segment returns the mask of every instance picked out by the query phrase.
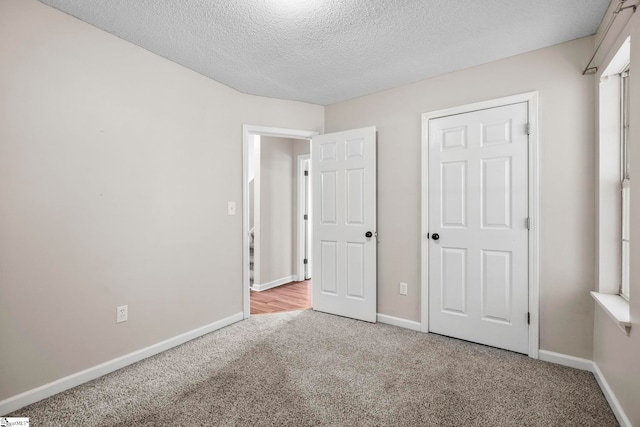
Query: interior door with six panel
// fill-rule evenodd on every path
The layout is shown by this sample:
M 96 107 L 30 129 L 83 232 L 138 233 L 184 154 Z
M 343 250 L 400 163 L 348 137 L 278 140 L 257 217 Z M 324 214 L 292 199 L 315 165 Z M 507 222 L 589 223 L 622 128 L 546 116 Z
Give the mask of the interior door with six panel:
M 313 309 L 320 311 L 372 322 L 376 322 L 376 306 L 377 296 L 376 271 L 376 128 L 365 128 L 316 136 L 312 138 L 311 159 L 312 209 L 313 299 Z
M 429 328 L 432 332 L 506 349 L 522 353 L 528 353 L 528 151 L 528 106 L 526 102 L 428 120 L 429 148 L 428 201 L 429 229 L 431 236 L 429 247 Z

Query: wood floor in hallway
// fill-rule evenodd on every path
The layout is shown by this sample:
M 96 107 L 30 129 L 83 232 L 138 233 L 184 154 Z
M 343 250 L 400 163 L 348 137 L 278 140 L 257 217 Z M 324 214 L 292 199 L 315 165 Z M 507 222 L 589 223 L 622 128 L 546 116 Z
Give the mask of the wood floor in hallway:
M 260 314 L 269 314 L 295 310 L 308 309 L 312 307 L 312 288 L 311 280 L 299 282 L 294 282 L 279 286 L 275 288 L 259 292 L 255 291 L 250 291 L 250 309 L 251 315 Z

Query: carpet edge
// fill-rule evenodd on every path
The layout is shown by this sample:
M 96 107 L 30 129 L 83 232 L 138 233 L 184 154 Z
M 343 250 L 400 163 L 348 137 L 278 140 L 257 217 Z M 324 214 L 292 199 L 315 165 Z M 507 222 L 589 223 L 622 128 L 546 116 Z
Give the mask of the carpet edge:
M 0 401 L 0 415 L 8 414 L 28 405 L 95 379 L 112 372 L 180 345 L 209 333 L 243 320 L 243 313 L 239 312 L 233 315 L 176 336 L 141 349 L 67 376 Z
M 539 360 L 574 368 L 591 372 L 594 376 L 602 392 L 621 427 L 633 427 L 630 421 L 602 372 L 595 361 L 545 350 L 539 350 Z
M 596 363 L 593 361 L 593 373 L 599 386 L 621 427 L 633 427 L 625 412 L 602 372 Z

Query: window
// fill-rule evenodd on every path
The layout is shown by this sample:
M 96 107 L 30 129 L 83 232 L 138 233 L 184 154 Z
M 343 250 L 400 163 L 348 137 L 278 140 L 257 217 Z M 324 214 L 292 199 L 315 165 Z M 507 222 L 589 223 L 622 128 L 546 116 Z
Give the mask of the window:
M 629 137 L 630 37 L 628 37 L 619 48 L 602 73 L 599 83 L 597 166 L 598 179 L 597 184 L 597 290 L 590 293 L 599 305 L 618 325 L 629 336 L 631 326 L 629 305 L 630 235 L 630 157 Z
M 621 280 L 620 295 L 629 300 L 629 270 L 630 259 L 629 255 L 630 241 L 630 173 L 629 150 L 629 77 L 630 73 L 627 67 L 620 75 L 620 98 L 621 102 L 620 107 L 620 121 L 621 125 L 620 136 L 620 148 L 621 208 L 622 217 L 621 220 Z

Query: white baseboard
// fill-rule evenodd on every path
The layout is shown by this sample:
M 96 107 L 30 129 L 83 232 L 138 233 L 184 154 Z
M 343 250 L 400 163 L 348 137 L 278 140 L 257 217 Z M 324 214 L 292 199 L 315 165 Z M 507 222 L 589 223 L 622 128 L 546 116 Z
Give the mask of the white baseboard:
M 576 357 L 559 353 L 557 353 L 545 350 L 539 350 L 539 358 L 540 360 L 557 364 L 591 372 L 594 372 L 593 363 L 591 360 Z
M 243 320 L 243 313 L 241 312 L 205 326 L 201 327 L 120 357 L 57 380 L 36 388 L 11 397 L 0 402 L 0 415 L 6 415 L 18 409 L 97 378 L 147 358 L 224 327 L 237 322 Z
M 419 322 L 412 321 L 405 319 L 387 315 L 381 314 L 377 314 L 377 321 L 381 323 L 387 324 L 412 330 L 417 331 L 421 331 L 421 323 Z
M 593 366 L 593 373 L 597 381 L 617 420 L 622 427 L 633 427 L 630 421 L 612 390 L 598 366 L 594 361 Z
M 593 373 L 599 386 L 610 406 L 617 420 L 622 427 L 632 427 L 631 423 L 600 369 L 595 362 L 590 360 L 567 355 L 544 350 L 539 350 L 539 359 L 545 361 L 588 371 Z
M 262 284 L 255 284 L 250 288 L 255 291 L 263 291 L 269 289 L 289 283 L 293 282 L 298 276 L 292 275 L 285 277 L 266 283 Z

